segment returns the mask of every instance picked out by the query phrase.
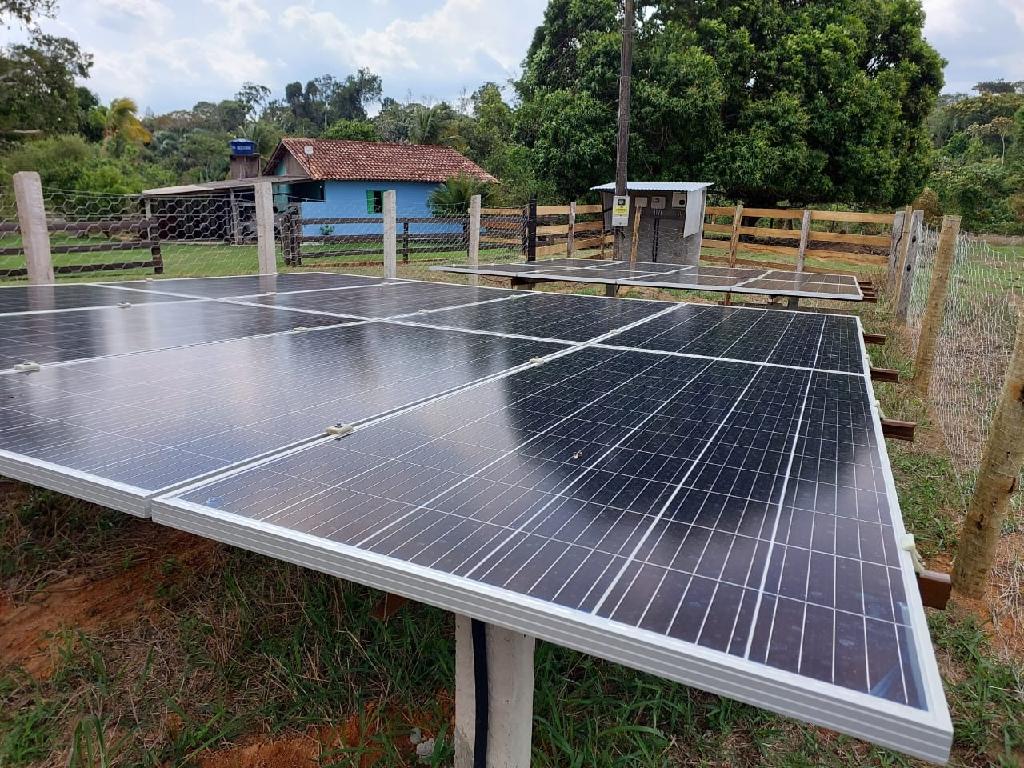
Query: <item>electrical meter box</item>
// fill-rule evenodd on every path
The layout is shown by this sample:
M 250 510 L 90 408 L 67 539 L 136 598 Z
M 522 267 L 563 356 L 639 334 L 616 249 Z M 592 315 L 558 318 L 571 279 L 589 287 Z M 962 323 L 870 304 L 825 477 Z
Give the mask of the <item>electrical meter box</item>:
M 706 189 L 712 185 L 707 182 L 630 182 L 626 185 L 629 198 L 627 227 L 631 243 L 636 229 L 636 261 L 645 261 L 694 265 L 699 262 L 706 201 Z M 614 182 L 593 187 L 592 190 L 600 192 L 605 213 L 605 229 L 611 229 L 614 191 Z

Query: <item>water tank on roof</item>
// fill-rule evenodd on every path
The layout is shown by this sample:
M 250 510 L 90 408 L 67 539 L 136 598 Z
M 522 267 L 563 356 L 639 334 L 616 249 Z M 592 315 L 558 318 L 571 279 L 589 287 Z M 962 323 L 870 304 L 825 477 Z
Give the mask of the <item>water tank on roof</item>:
M 237 138 L 229 142 L 232 154 L 236 156 L 253 156 L 257 154 L 256 143 L 250 140 Z

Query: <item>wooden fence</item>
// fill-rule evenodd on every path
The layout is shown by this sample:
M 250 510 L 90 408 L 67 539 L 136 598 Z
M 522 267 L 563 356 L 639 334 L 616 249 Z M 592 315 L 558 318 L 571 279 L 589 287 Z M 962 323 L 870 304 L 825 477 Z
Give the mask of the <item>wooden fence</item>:
M 858 271 L 895 266 L 906 212 L 872 213 L 802 209 L 746 208 L 740 206 L 707 206 L 702 241 L 702 262 L 740 266 L 746 265 L 792 271 L 833 272 L 854 274 Z M 604 228 L 604 212 L 601 205 L 570 204 L 566 205 L 532 205 L 521 208 L 490 208 L 483 211 L 481 242 L 519 248 L 527 258 L 549 258 L 559 256 L 605 257 L 610 255 L 614 236 Z
M 737 207 L 707 206 L 702 242 L 703 260 L 712 263 L 760 266 L 778 269 L 818 272 L 848 272 L 859 269 L 873 269 L 893 266 L 906 212 L 873 213 L 803 209 L 775 209 Z M 757 258 L 766 255 L 776 260 Z
M 152 268 L 155 274 L 162 274 L 164 265 L 159 241 L 150 235 L 156 223 L 156 219 L 136 218 L 74 222 L 61 219 L 47 220 L 47 227 L 51 236 L 58 235 L 84 239 L 101 235 L 105 238 L 116 236 L 126 239 L 109 239 L 71 244 L 51 243 L 50 250 L 51 255 L 145 251 L 149 251 L 149 258 L 141 260 L 54 265 L 54 274 L 74 274 L 142 268 Z M 28 267 L 0 269 L 0 278 L 21 277 L 28 275 Z M 22 246 L 0 247 L 0 257 L 24 255 Z M 18 222 L 0 222 L 0 234 L 15 234 L 19 232 Z

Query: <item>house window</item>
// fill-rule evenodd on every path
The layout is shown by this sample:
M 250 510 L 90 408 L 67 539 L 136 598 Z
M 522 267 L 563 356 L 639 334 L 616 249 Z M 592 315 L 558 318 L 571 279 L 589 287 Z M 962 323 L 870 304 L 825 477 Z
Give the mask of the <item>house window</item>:
M 383 190 L 366 190 L 366 199 L 367 213 L 372 214 L 379 214 L 383 212 Z

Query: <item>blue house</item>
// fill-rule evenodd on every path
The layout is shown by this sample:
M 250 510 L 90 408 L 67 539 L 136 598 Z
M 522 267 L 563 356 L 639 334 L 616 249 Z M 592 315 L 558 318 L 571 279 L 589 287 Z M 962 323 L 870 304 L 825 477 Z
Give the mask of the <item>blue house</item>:
M 322 139 L 284 138 L 272 153 L 265 167 L 264 175 L 286 177 L 287 182 L 275 186 L 275 194 L 300 204 L 302 218 L 382 218 L 383 192 L 390 189 L 396 190 L 398 217 L 432 218 L 428 199 L 432 191 L 451 177 L 465 174 L 486 182 L 497 182 L 495 178 L 452 148 L 442 146 L 400 144 Z M 438 233 L 462 228 L 457 225 L 417 222 L 410 225 L 413 233 Z M 367 223 L 339 224 L 332 227 L 334 235 L 367 233 Z M 317 225 L 306 225 L 304 235 L 315 235 L 321 232 Z

